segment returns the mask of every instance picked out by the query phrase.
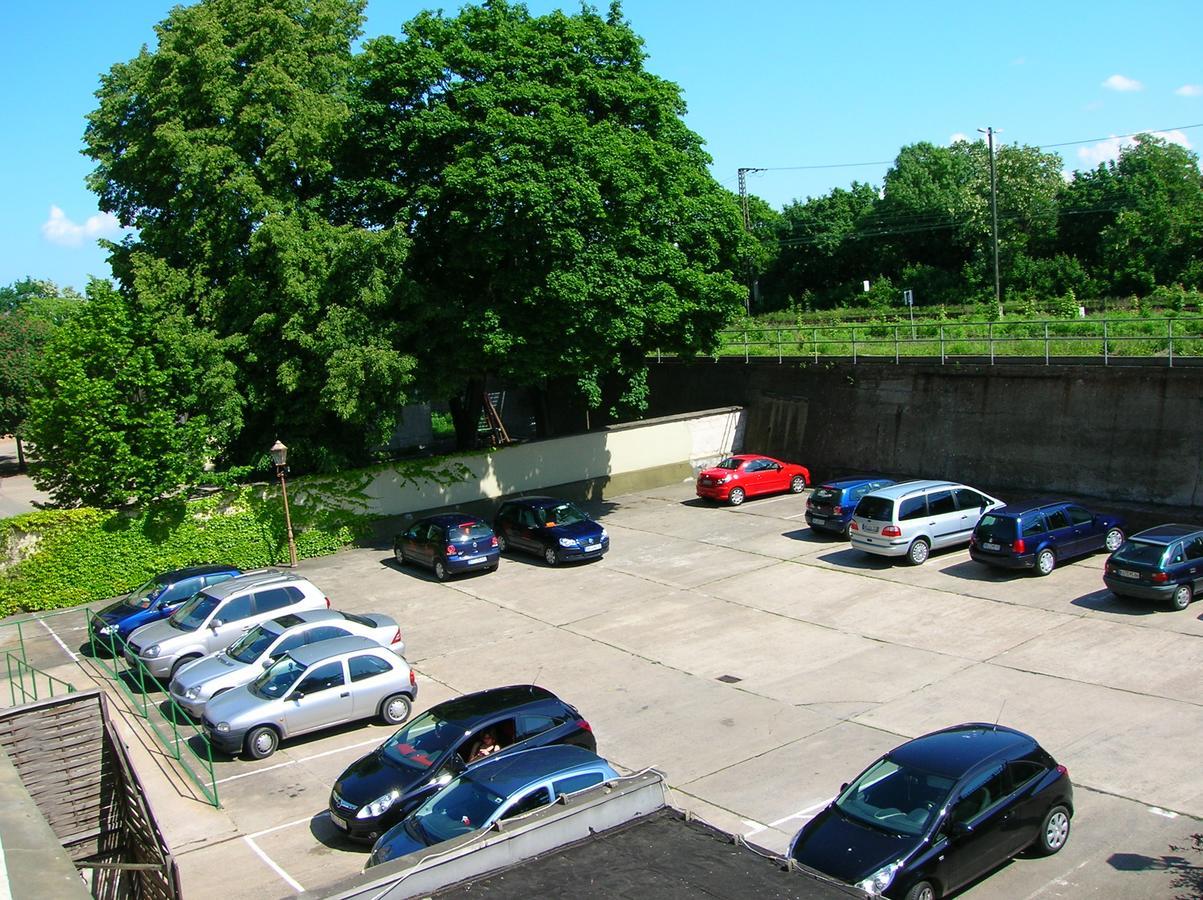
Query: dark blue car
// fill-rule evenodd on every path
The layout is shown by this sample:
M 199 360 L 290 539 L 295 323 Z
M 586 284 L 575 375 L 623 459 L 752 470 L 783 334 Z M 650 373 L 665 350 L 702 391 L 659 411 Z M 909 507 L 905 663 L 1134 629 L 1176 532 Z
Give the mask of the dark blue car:
M 866 494 L 879 488 L 895 484 L 893 480 L 875 476 L 867 478 L 846 478 L 825 482 L 814 489 L 806 504 L 805 520 L 812 529 L 843 535 L 848 535 L 849 525 L 858 501 Z
M 92 619 L 92 632 L 99 645 L 106 646 L 115 637 L 125 642 L 134 629 L 170 616 L 182 603 L 207 586 L 228 580 L 242 573 L 239 569 L 229 565 L 209 564 L 163 573 L 152 578 L 119 600 L 99 611 Z
M 1040 575 L 1048 575 L 1060 562 L 1102 550 L 1115 551 L 1124 541 L 1124 521 L 1119 517 L 1093 513 L 1079 505 L 1065 500 L 1043 501 L 1010 504 L 988 512 L 981 517 L 971 537 L 970 554 L 975 561 L 1005 568 L 1030 569 Z
M 1203 586 L 1203 529 L 1196 525 L 1167 524 L 1140 532 L 1122 544 L 1108 559 L 1105 566 L 1104 582 L 1113 593 L 1125 597 L 1166 602 L 1173 610 L 1184 611 Z
M 497 539 L 489 525 L 476 517 L 460 513 L 450 513 L 428 517 L 415 522 L 404 532 L 395 537 L 394 554 L 398 564 L 414 563 L 432 569 L 437 580 L 444 581 L 451 575 L 472 571 L 494 571 L 498 568 L 500 559 Z
M 525 551 L 542 557 L 548 565 L 556 566 L 559 562 L 599 558 L 609 550 L 609 539 L 606 530 L 570 501 L 548 497 L 536 496 L 507 500 L 501 506 L 494 520 L 494 529 L 502 552 L 511 549 Z

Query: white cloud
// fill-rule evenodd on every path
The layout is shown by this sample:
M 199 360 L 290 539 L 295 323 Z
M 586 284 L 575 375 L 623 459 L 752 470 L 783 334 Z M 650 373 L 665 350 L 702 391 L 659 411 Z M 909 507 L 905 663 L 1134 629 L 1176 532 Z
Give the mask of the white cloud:
M 1078 153 L 1079 159 L 1086 164 L 1089 168 L 1093 168 L 1103 162 L 1116 159 L 1123 147 L 1130 146 L 1135 143 L 1134 138 L 1113 136 L 1095 144 L 1079 148 Z M 1191 150 L 1191 145 L 1185 134 L 1179 130 L 1170 131 L 1152 132 L 1153 136 L 1163 139 L 1170 143 L 1177 144 Z
M 1113 74 L 1104 81 L 1100 86 L 1113 90 L 1121 92 L 1131 92 L 1143 90 L 1143 84 L 1137 80 L 1131 79 L 1119 74 Z
M 1192 97 L 1203 96 L 1203 85 L 1193 84 L 1185 84 L 1174 90 L 1176 95 L 1187 97 Z
M 965 133 L 956 132 L 949 136 L 948 142 L 950 145 L 955 143 L 970 140 Z
M 117 218 L 112 214 L 105 211 L 89 217 L 82 225 L 72 221 L 58 205 L 51 205 L 48 219 L 42 224 L 41 229 L 44 238 L 51 243 L 62 246 L 73 247 L 79 246 L 87 239 L 94 239 L 114 235 L 122 230 Z

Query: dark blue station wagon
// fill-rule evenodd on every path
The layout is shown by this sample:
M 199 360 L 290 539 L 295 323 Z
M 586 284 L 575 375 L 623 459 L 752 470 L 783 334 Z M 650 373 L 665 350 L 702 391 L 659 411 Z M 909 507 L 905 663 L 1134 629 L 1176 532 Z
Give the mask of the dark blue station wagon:
M 1115 551 L 1124 541 L 1124 521 L 1118 517 L 1093 513 L 1081 506 L 1064 500 L 1030 502 L 1009 504 L 984 514 L 975 528 L 970 545 L 970 554 L 975 561 L 1004 568 L 1030 569 L 1040 575 L 1048 575 L 1063 561 L 1102 550 Z
M 1173 610 L 1184 611 L 1203 586 L 1203 527 L 1183 524 L 1165 524 L 1139 533 L 1128 540 L 1107 559 L 1103 581 L 1113 593 L 1123 597 L 1166 602 Z

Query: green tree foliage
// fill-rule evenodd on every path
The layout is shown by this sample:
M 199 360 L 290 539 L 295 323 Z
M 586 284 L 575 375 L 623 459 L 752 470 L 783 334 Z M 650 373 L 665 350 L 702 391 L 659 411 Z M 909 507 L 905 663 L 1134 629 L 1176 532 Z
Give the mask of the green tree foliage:
M 196 328 L 186 316 L 143 307 L 101 280 L 93 280 L 77 314 L 62 324 L 52 336 L 40 360 L 40 377 L 47 387 L 44 395 L 33 400 L 25 427 L 38 462 L 31 469 L 35 483 L 61 505 L 121 506 L 132 500 L 153 501 L 176 492 L 180 485 L 199 482 L 205 462 L 222 450 L 222 440 L 239 427 L 239 397 L 234 366 L 223 359 L 219 342 L 211 333 Z
M 419 351 L 430 392 L 471 396 L 478 377 L 489 372 L 534 387 L 553 377 L 573 377 L 592 406 L 600 405 L 608 378 L 620 405 L 641 407 L 645 355 L 657 347 L 690 354 L 711 348 L 716 330 L 742 305 L 747 289 L 737 281 L 743 235 L 739 208 L 708 174 L 702 140 L 681 121 L 686 109 L 678 87 L 647 72 L 642 42 L 613 5 L 605 18 L 587 6 L 576 14 L 531 15 L 524 6 L 498 1 L 465 8 L 455 17 L 425 12 L 405 24 L 402 35 L 368 41 L 358 69 L 365 100 L 353 126 L 360 148 L 348 166 L 359 177 L 347 200 L 354 215 L 382 228 L 405 226 L 414 236 L 409 268 L 426 300 L 413 316 L 424 337 Z M 474 424 L 474 416 L 459 416 L 456 430 Z

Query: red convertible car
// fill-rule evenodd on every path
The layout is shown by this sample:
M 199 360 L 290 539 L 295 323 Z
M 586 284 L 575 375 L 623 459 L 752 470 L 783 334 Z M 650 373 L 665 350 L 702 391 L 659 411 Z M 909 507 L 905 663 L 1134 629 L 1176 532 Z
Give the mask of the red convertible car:
M 696 493 L 701 498 L 738 505 L 751 496 L 789 491 L 798 494 L 810 483 L 810 471 L 801 465 L 784 462 L 764 456 L 752 454 L 737 454 L 724 459 L 715 466 L 699 473 L 696 485 Z

